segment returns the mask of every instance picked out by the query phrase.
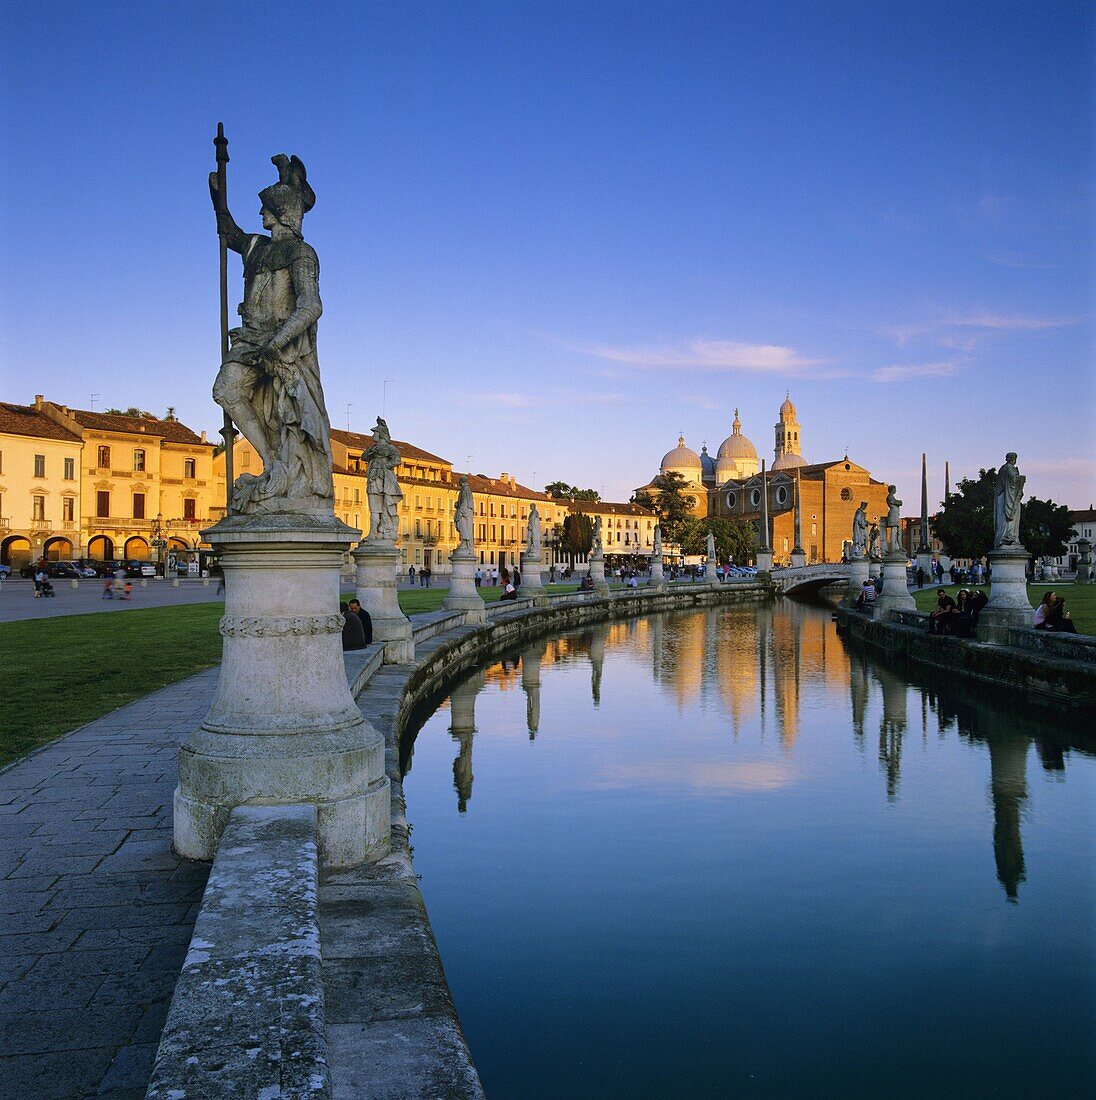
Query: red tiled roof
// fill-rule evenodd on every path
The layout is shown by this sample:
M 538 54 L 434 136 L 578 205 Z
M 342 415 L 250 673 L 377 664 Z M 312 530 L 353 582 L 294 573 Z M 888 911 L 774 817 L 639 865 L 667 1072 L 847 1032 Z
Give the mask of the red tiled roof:
M 515 482 L 511 485 L 509 481 L 488 477 L 487 475 L 470 473 L 464 474 L 454 472 L 453 479 L 458 485 L 461 476 L 467 476 L 472 492 L 531 500 L 551 504 L 565 504 L 547 495 Z
M 82 442 L 81 438 L 33 407 L 0 402 L 0 432 L 4 433 L 68 441 Z
M 637 504 L 586 500 L 572 500 L 565 498 L 557 502 L 563 504 L 573 511 L 584 513 L 601 513 L 634 516 L 654 517 L 655 513 L 651 510 Z
M 1068 517 L 1071 523 L 1076 524 L 1082 522 L 1089 522 L 1096 521 L 1096 510 L 1091 507 L 1089 509 L 1077 510 L 1069 510 Z
M 444 465 L 451 466 L 449 460 L 440 457 L 404 441 L 392 440 L 392 445 L 400 452 L 401 458 L 405 461 L 410 459 Z M 331 429 L 331 438 L 353 450 L 360 452 L 365 450 L 373 445 L 374 440 L 371 435 L 345 431 L 338 429 Z
M 116 414 L 102 413 L 86 410 L 70 409 L 70 413 L 82 427 L 95 430 L 119 433 L 157 436 L 169 442 L 215 446 L 213 443 L 204 444 L 199 435 L 178 420 L 149 419 Z

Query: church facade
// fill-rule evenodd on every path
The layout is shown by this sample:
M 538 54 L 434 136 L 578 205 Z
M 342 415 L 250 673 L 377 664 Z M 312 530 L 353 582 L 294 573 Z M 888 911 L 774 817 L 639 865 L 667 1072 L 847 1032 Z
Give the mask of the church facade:
M 808 562 L 840 562 L 851 537 L 853 516 L 861 501 L 867 502 L 869 523 L 877 523 L 886 512 L 887 485 L 873 478 L 868 470 L 848 457 L 812 464 L 803 456 L 801 424 L 789 394 L 780 406 L 774 430 L 773 460 L 765 475 L 774 563 L 786 565 L 795 546 L 794 513 L 797 493 L 801 502 L 801 543 Z M 760 535 L 762 481 L 759 456 L 752 442 L 742 432 L 742 424 L 736 408 L 731 434 L 720 444 L 714 460 L 704 444 L 699 454 L 688 447 L 681 436 L 677 446 L 662 458 L 659 474 L 678 473 L 684 478 L 683 492 L 693 515 L 702 518 L 709 516 L 751 521 Z M 658 488 L 653 482 L 639 488 L 657 498 Z

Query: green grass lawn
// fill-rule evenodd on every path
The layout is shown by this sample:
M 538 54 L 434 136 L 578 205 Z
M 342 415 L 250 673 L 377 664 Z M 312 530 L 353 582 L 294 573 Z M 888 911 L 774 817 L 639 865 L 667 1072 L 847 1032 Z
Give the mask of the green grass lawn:
M 0 766 L 65 733 L 156 690 L 219 663 L 221 655 L 221 637 L 217 629 L 224 604 L 213 603 L 86 614 L 0 624 L 0 734 Z M 401 608 L 409 615 L 438 610 L 448 590 L 409 588 L 398 593 Z M 498 601 L 503 589 L 497 586 L 480 589 L 485 602 Z M 577 585 L 553 585 L 551 592 L 575 591 Z
M 1052 590 L 1065 599 L 1065 606 L 1073 620 L 1078 632 L 1096 636 L 1096 585 L 1075 586 L 1068 584 L 1040 584 L 1028 586 L 1028 596 L 1032 606 L 1036 606 L 1046 592 Z M 937 588 L 927 586 L 922 590 L 913 590 L 913 595 L 919 610 L 930 611 L 935 607 Z M 979 586 L 949 584 L 944 587 L 953 598 L 962 587 L 977 591 Z M 989 586 L 980 586 L 989 596 Z

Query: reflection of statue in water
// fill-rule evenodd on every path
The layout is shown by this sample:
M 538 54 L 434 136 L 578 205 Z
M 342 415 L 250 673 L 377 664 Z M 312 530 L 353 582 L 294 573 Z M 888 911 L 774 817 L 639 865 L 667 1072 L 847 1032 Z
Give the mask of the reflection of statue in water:
M 371 520 L 369 538 L 378 541 L 395 541 L 398 531 L 398 506 L 403 497 L 395 473 L 401 461 L 400 453 L 392 444 L 388 428 L 384 419 L 379 417 L 372 433 L 374 442 L 361 456 L 368 463 L 367 482 L 367 497 Z
M 592 536 L 592 547 L 589 560 L 594 561 L 598 561 L 603 560 L 602 520 L 599 515 L 595 520 Z
M 467 476 L 462 476 L 460 480 L 460 487 L 455 506 L 455 515 L 454 522 L 459 538 L 458 552 L 472 553 L 474 549 L 473 541 L 474 509 L 474 502 Z
M 1007 547 L 1018 546 L 1020 542 L 1019 528 L 1022 498 L 1026 477 L 1020 474 L 1017 465 L 1017 453 L 1010 452 L 1006 455 L 1005 464 L 998 470 L 994 499 L 994 518 L 995 522 L 994 549 Z
M 531 561 L 539 562 L 542 555 L 542 534 L 541 521 L 536 504 L 532 503 L 528 519 L 528 535 L 526 552 L 527 558 Z
M 862 559 L 867 551 L 868 545 L 868 522 L 866 512 L 868 502 L 862 502 L 854 514 L 852 532 L 852 544 L 851 557 L 855 560 Z
M 889 485 L 886 501 L 887 505 L 887 512 L 885 517 L 883 542 L 885 550 L 888 552 L 900 549 L 900 526 L 901 522 L 900 513 L 902 502 L 896 495 L 896 485 Z
M 994 812 L 993 847 L 998 878 L 1009 900 L 1016 903 L 1018 895 L 1018 886 L 1026 880 L 1025 862 L 1022 844 L 1021 827 L 1024 806 L 1027 800 L 1026 769 L 1029 741 L 1026 737 L 1002 735 L 988 738 L 991 770 L 991 790 Z
M 229 333 L 231 344 L 214 384 L 213 396 L 260 455 L 264 467 L 261 475 L 244 474 L 237 478 L 230 494 L 229 512 L 332 514 L 333 493 L 330 427 L 320 382 L 316 340 L 317 322 L 323 311 L 318 289 L 318 261 L 315 251 L 302 238 L 303 217 L 314 205 L 315 197 L 300 159 L 279 154 L 271 159 L 280 172 L 278 182 L 260 192 L 262 224 L 271 236 L 241 231 L 230 214 L 214 173 L 209 178 L 219 229 L 228 248 L 242 255 L 244 267 L 244 300 L 238 309 L 243 324 Z

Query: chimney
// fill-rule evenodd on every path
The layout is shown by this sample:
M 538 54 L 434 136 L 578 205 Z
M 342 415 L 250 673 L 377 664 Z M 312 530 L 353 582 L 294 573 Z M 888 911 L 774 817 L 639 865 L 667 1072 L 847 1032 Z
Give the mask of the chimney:
M 37 411 L 41 411 L 43 403 L 43 395 L 39 394 L 35 394 L 34 406 Z
M 200 437 L 202 443 L 207 443 L 207 435 L 206 430 L 202 429 Z

